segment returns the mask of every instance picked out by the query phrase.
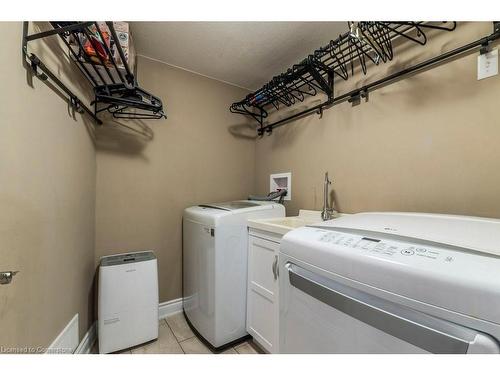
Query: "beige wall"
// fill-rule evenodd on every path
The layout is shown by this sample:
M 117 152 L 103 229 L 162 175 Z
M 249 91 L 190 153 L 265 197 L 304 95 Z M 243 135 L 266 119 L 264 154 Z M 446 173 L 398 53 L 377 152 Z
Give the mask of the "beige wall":
M 22 24 L 0 22 L 0 78 L 3 86 L 0 95 L 0 270 L 20 270 L 11 285 L 0 285 L 0 347 L 47 347 L 75 314 L 79 314 L 80 339 L 89 327 L 94 265 L 95 149 L 87 128 L 79 114 L 72 120 L 65 101 L 38 79 L 33 79 L 33 88 L 28 85 L 26 70 L 22 67 L 21 48 Z M 71 77 L 76 86 L 84 84 L 65 68 L 67 64 L 44 53 L 44 58 L 59 74 Z M 52 42 L 50 48 L 58 45 Z
M 138 62 L 140 84 L 163 99 L 169 116 L 167 120 L 147 122 L 155 134 L 152 140 L 130 135 L 111 123 L 97 132 L 97 189 L 95 148 L 84 117 L 68 115 L 67 104 L 43 83 L 35 78 L 32 89 L 26 82 L 26 72 L 21 63 L 21 23 L 0 23 L 0 39 L 4 53 L 0 54 L 0 75 L 5 89 L 0 104 L 0 269 L 18 269 L 22 271 L 10 286 L 0 286 L 0 346 L 48 346 L 75 313 L 80 313 L 80 337 L 88 329 L 93 307 L 93 276 L 100 256 L 120 252 L 151 249 L 158 255 L 160 276 L 160 301 L 167 301 L 181 296 L 182 210 L 193 204 L 243 198 L 253 192 L 268 193 L 269 173 L 291 171 L 293 175 L 293 200 L 287 203 L 288 215 L 295 214 L 299 208 L 321 209 L 323 172 L 328 170 L 332 176 L 337 210 L 345 212 L 388 210 L 440 212 L 500 217 L 499 187 L 500 131 L 497 108 L 500 80 L 499 76 L 476 82 L 476 53 L 369 94 L 370 101 L 353 108 L 346 103 L 325 111 L 322 121 L 313 116 L 292 123 L 257 141 L 233 135 L 231 131 L 248 131 L 241 116 L 229 114 L 228 105 L 247 94 L 244 90 L 141 57 Z M 460 24 L 456 33 L 436 33 L 428 48 L 415 48 L 398 54 L 397 60 L 371 72 L 365 82 L 491 32 L 491 24 Z M 76 91 L 89 90 L 73 71 L 67 71 L 68 62 L 48 55 L 43 57 L 62 75 L 70 78 Z M 339 92 L 357 82 L 352 80 L 337 86 Z M 58 44 L 51 41 L 51 48 L 57 51 Z
M 296 214 L 299 208 L 321 209 L 324 172 L 329 171 L 332 178 L 336 207 L 341 212 L 380 211 L 418 211 L 500 217 L 500 202 L 498 198 L 500 182 L 499 160 L 500 120 L 498 115 L 500 88 L 500 76 L 480 81 L 476 81 L 477 53 L 468 56 L 370 93 L 369 102 L 355 107 L 344 103 L 325 111 L 321 120 L 315 115 L 293 122 L 256 142 L 256 190 L 261 193 L 269 191 L 269 173 L 292 171 L 293 200 L 287 203 L 287 215 Z M 396 49 L 396 60 L 387 64 L 382 70 L 371 69 L 376 78 L 488 34 L 492 31 L 492 23 L 460 23 L 454 33 L 435 33 L 426 47 L 415 46 L 410 50 L 399 53 Z M 344 88 L 352 88 L 357 80 L 349 80 L 346 86 L 338 85 L 337 90 L 340 94 Z M 362 82 L 369 82 L 370 77 L 365 77 Z
M 138 63 L 140 84 L 163 99 L 168 115 L 168 120 L 147 122 L 154 132 L 154 140 L 142 142 L 139 138 L 126 136 L 118 130 L 98 133 L 96 227 L 96 261 L 103 255 L 121 252 L 150 249 L 155 251 L 159 262 L 160 301 L 166 301 L 181 297 L 182 217 L 183 209 L 194 204 L 245 198 L 254 189 L 254 141 L 233 136 L 229 131 L 229 127 L 242 121 L 241 117 L 229 113 L 228 106 L 234 100 L 246 94 L 244 90 L 145 58 L 139 58 Z

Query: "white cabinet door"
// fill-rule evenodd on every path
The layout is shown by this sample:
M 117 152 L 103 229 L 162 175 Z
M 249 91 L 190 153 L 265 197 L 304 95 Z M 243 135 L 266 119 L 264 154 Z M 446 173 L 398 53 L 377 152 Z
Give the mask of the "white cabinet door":
M 248 273 L 247 316 L 247 330 L 260 345 L 270 353 L 278 353 L 278 322 L 279 312 L 278 303 L 279 299 L 278 292 L 278 261 L 279 243 L 249 235 Z

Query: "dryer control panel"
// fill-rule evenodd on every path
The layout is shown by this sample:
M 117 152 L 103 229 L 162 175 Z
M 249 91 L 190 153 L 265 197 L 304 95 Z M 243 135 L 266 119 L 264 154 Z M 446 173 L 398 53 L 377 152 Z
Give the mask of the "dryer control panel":
M 320 229 L 316 229 L 319 235 L 318 241 L 341 246 L 375 255 L 380 255 L 392 257 L 396 255 L 409 256 L 414 256 L 424 258 L 431 260 L 442 260 L 446 262 L 453 262 L 454 256 L 443 254 L 443 251 L 431 246 L 410 244 L 402 242 L 376 238 L 352 234 Z
M 500 325 L 500 256 L 424 239 L 390 233 L 381 233 L 362 229 L 333 227 L 327 228 L 318 225 L 298 228 L 285 234 L 280 243 L 280 269 L 288 262 L 310 270 L 315 273 L 348 284 L 356 283 L 360 286 L 379 291 L 386 290 L 391 298 L 396 295 L 442 308 L 490 321 Z

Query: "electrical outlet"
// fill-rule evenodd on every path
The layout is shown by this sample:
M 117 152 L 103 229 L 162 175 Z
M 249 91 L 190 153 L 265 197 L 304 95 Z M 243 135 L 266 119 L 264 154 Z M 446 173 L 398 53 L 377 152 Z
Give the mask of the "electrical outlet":
M 498 49 L 494 49 L 487 53 L 481 54 L 478 57 L 478 64 L 477 79 L 479 80 L 493 76 L 498 75 Z

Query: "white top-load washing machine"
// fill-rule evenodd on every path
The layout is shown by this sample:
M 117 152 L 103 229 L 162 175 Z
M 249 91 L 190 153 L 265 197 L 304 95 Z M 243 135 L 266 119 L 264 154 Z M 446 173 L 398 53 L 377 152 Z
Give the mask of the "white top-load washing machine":
M 361 213 L 294 230 L 284 236 L 280 250 L 280 351 L 289 353 L 500 353 L 500 220 L 446 215 L 391 213 Z
M 236 201 L 196 206 L 185 209 L 183 219 L 183 306 L 186 317 L 191 326 L 213 349 L 218 350 L 238 340 L 247 335 L 245 324 L 246 318 L 247 258 L 247 219 L 255 219 L 281 217 L 285 216 L 285 209 L 283 205 L 270 201 Z

